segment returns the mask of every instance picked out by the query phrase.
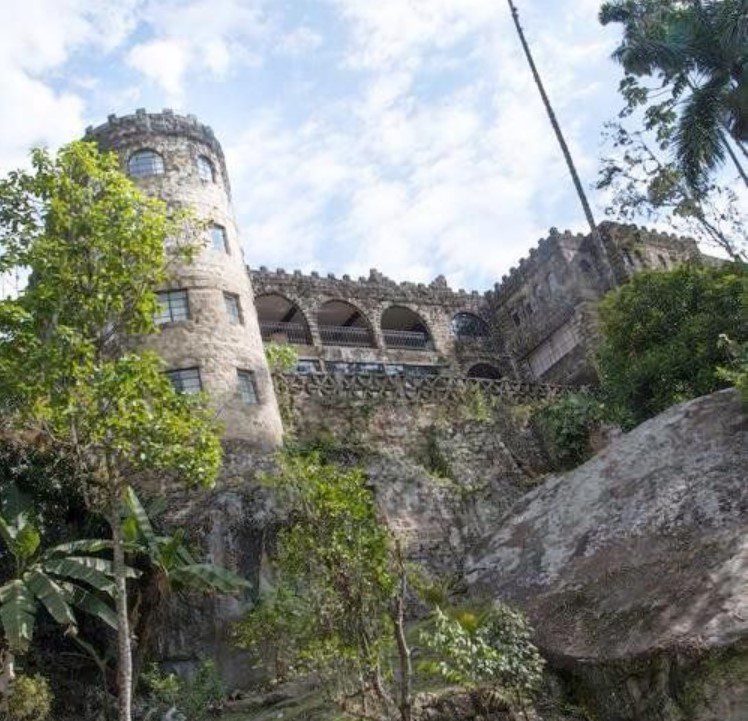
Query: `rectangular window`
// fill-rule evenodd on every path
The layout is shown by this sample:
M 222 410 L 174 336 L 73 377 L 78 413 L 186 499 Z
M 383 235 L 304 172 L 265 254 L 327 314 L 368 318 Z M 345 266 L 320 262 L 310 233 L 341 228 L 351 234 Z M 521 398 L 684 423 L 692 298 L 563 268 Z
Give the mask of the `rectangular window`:
M 212 248 L 215 250 L 228 253 L 228 244 L 226 230 L 223 226 L 215 224 L 210 227 L 210 235 Z
M 235 294 L 223 292 L 226 310 L 230 323 L 239 325 L 243 324 L 243 320 L 240 305 L 239 296 Z
M 178 369 L 166 371 L 166 374 L 176 391 L 180 393 L 193 394 L 200 392 L 202 390 L 202 386 L 199 368 L 194 367 L 192 368 Z
M 253 372 L 239 369 L 237 371 L 239 392 L 243 402 L 248 405 L 258 404 L 259 403 L 255 380 Z
M 321 365 L 319 361 L 311 359 L 299 359 L 295 368 L 295 372 L 303 375 L 319 373 L 321 372 Z
M 157 325 L 189 319 L 188 295 L 186 290 L 175 290 L 173 291 L 163 291 L 156 294 L 159 305 L 159 309 L 155 316 L 155 321 Z

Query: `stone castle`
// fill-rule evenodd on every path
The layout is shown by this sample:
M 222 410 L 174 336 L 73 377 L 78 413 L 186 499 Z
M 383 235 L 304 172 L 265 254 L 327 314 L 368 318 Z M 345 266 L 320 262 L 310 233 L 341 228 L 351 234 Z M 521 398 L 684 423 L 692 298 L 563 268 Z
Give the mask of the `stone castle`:
M 588 236 L 554 230 L 486 294 L 450 289 L 442 275 L 429 284 L 397 283 L 374 271 L 358 280 L 246 266 L 231 202 L 231 190 L 222 149 L 212 130 L 192 116 L 180 116 L 167 109 L 154 115 L 139 109 L 133 116 L 110 116 L 106 124 L 88 129 L 86 137 L 119 154 L 125 170 L 143 190 L 177 206 L 191 206 L 208 225 L 207 245 L 192 264 L 176 266 L 169 287 L 159 289 L 161 333 L 147 341 L 165 359 L 172 382 L 183 392 L 208 391 L 219 406 L 227 437 L 246 440 L 267 449 L 280 443 L 283 427 L 273 380 L 264 351 L 265 343 L 291 344 L 300 357 L 296 370 L 280 380 L 297 393 L 360 392 L 404 395 L 415 392 L 448 392 L 452 384 L 475 384 L 488 393 L 539 393 L 559 386 L 594 382 L 595 372 L 589 358 L 595 335 L 595 304 L 603 294 L 645 268 L 669 268 L 688 259 L 703 258 L 694 240 L 626 225 L 603 223 L 600 227 L 601 245 Z

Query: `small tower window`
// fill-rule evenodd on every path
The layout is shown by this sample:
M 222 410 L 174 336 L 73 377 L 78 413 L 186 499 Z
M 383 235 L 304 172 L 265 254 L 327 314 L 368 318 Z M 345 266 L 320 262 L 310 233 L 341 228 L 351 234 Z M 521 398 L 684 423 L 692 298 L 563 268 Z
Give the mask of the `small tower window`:
M 191 367 L 193 368 L 176 369 L 167 371 L 166 374 L 175 389 L 178 393 L 189 394 L 194 394 L 199 393 L 202 389 L 202 385 L 199 367 Z
M 159 305 L 159 309 L 156 314 L 155 319 L 155 323 L 159 325 L 178 321 L 187 320 L 189 316 L 188 295 L 186 290 L 176 290 L 160 292 L 156 294 Z
M 223 226 L 215 224 L 210 227 L 210 234 L 212 249 L 228 253 L 228 244 L 226 230 Z
M 209 158 L 204 155 L 199 155 L 196 162 L 198 174 L 201 181 L 208 182 L 215 182 L 215 172 L 213 164 Z
M 224 292 L 224 300 L 229 322 L 233 325 L 239 325 L 243 324 L 243 320 L 240 305 L 239 296 L 235 294 Z
M 658 253 L 657 257 L 660 263 L 663 268 L 667 268 L 668 264 L 666 260 L 663 255 L 659 254 Z
M 253 372 L 245 370 L 238 369 L 237 373 L 239 393 L 244 403 L 248 405 L 254 405 L 259 403 L 255 380 Z
M 146 149 L 137 151 L 130 156 L 128 163 L 128 171 L 131 177 L 140 178 L 163 174 L 164 172 L 164 164 L 162 156 L 152 150 Z

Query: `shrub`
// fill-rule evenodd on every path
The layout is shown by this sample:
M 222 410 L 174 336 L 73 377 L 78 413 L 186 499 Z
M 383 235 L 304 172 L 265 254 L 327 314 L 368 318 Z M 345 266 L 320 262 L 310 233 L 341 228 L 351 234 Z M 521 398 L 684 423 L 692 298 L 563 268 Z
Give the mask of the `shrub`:
M 554 466 L 559 470 L 567 470 L 577 466 L 591 456 L 590 435 L 593 430 L 600 426 L 604 413 L 604 406 L 589 392 L 569 392 L 554 402 L 541 408 L 534 416 L 549 446 Z
M 182 678 L 173 673 L 164 673 L 154 664 L 142 676 L 143 681 L 148 690 L 148 705 L 152 710 L 165 712 L 172 708 L 180 712 L 190 721 L 201 721 L 206 718 L 214 711 L 220 708 L 226 696 L 226 692 L 214 663 L 208 660 L 201 663 L 194 677 L 188 680 Z
M 47 680 L 41 675 L 28 676 L 19 674 L 12 683 L 7 699 L 7 721 L 43 721 L 49 717 L 53 698 Z
M 707 268 L 685 265 L 668 272 L 647 272 L 636 275 L 630 283 L 606 296 L 600 306 L 602 341 L 597 356 L 602 393 L 614 419 L 625 428 L 629 428 L 679 402 L 715 391 L 729 383 L 717 370 L 730 363 L 729 349 L 719 339 L 723 333 L 739 344 L 747 339 L 742 298 L 746 275 L 744 268 L 737 264 L 728 264 L 719 268 Z
M 271 371 L 284 373 L 292 371 L 296 366 L 298 362 L 298 352 L 291 346 L 272 342 L 265 345 L 265 353 Z
M 438 607 L 435 611 L 428 628 L 421 632 L 420 640 L 431 658 L 424 663 L 425 669 L 435 672 L 449 682 L 465 687 L 502 693 L 506 701 L 522 708 L 537 690 L 542 678 L 544 661 L 531 640 L 532 630 L 522 614 L 503 604 L 496 604 L 483 613 L 457 611 L 448 615 Z

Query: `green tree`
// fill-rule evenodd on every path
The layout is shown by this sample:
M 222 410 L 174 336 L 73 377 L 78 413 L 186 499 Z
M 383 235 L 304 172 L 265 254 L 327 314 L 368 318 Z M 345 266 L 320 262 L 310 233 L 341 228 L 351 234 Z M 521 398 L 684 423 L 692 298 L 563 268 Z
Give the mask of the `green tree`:
M 731 138 L 744 155 L 748 132 L 748 27 L 744 0 L 615 0 L 603 4 L 599 17 L 603 24 L 620 23 L 623 28 L 622 40 L 613 57 L 623 66 L 625 74 L 620 88 L 627 102 L 626 114 L 644 105 L 646 127 L 672 133 L 678 166 L 690 188 L 698 194 L 702 193 L 710 175 L 729 155 L 747 186 L 748 178 L 731 144 Z M 645 84 L 648 77 L 656 81 L 651 88 Z
M 648 134 L 641 130 L 631 132 L 621 123 L 607 123 L 604 136 L 610 151 L 603 157 L 596 188 L 610 192 L 606 214 L 630 222 L 644 218 L 650 221 L 665 222 L 678 231 L 700 241 L 720 248 L 735 260 L 745 259 L 748 248 L 748 233 L 738 194 L 730 187 L 710 179 L 698 194 L 689 186 L 677 162 L 668 155 L 672 140 L 671 128 L 661 128 L 657 134 Z
M 106 540 L 78 540 L 45 550 L 41 549 L 41 536 L 26 514 L 21 512 L 10 518 L 0 517 L 0 536 L 14 563 L 14 573 L 0 588 L 0 620 L 6 645 L 2 676 L 0 680 L 0 696 L 5 699 L 15 675 L 15 656 L 26 652 L 32 640 L 36 618 L 41 609 L 45 609 L 56 622 L 64 627 L 67 635 L 77 635 L 78 623 L 73 609 L 89 613 L 112 628 L 117 628 L 117 617 L 110 605 L 115 591 L 112 561 L 94 555 L 112 545 Z M 127 575 L 134 575 L 134 571 L 126 569 Z
M 398 546 L 384 524 L 379 521 L 373 496 L 360 469 L 345 469 L 322 462 L 317 454 L 284 457 L 281 473 L 272 481 L 292 510 L 290 526 L 279 534 L 276 560 L 278 581 L 276 588 L 264 596 L 237 629 L 239 644 L 262 652 L 273 645 L 273 661 L 279 677 L 313 672 L 320 677 L 335 703 L 348 717 L 410 720 L 412 712 L 410 651 L 404 634 L 406 581 L 404 565 Z
M 75 141 L 53 157 L 41 149 L 32 153 L 32 170 L 12 172 L 0 185 L 0 273 L 21 268 L 30 271 L 30 282 L 17 298 L 0 301 L 0 397 L 14 398 L 16 424 L 43 435 L 74 462 L 75 474 L 91 507 L 102 511 L 111 527 L 118 644 L 118 711 L 120 721 L 131 721 L 132 664 L 122 511 L 128 485 L 154 477 L 165 483 L 180 481 L 210 486 L 220 465 L 220 446 L 213 418 L 203 398 L 177 395 L 164 375 L 161 360 L 152 353 L 132 351 L 131 335 L 154 333 L 155 289 L 168 280 L 169 262 L 186 262 L 196 250 L 197 225 L 185 213 L 169 211 L 163 202 L 144 196 L 120 170 L 115 154 L 100 154 L 94 144 Z M 169 238 L 168 258 L 164 248 Z
M 602 341 L 597 356 L 602 395 L 613 418 L 628 429 L 675 403 L 711 392 L 728 384 L 717 369 L 730 363 L 729 351 L 720 340 L 722 333 L 738 342 L 746 341 L 745 312 L 741 297 L 746 280 L 745 270 L 739 263 L 716 269 L 685 265 L 668 272 L 646 272 L 636 275 L 630 283 L 607 295 L 600 305 Z
M 504 703 L 515 705 L 525 713 L 527 702 L 532 699 L 542 679 L 544 661 L 532 641 L 532 630 L 522 614 L 503 604 L 498 604 L 477 613 L 461 610 L 452 611 L 449 615 L 440 608 L 436 608 L 427 627 L 420 632 L 420 639 L 427 657 L 423 664 L 425 669 L 441 676 L 450 683 L 474 690 L 483 714 L 490 713 L 490 702 L 495 694 L 501 695 Z

